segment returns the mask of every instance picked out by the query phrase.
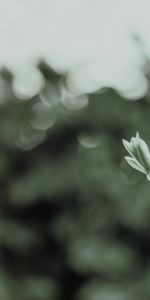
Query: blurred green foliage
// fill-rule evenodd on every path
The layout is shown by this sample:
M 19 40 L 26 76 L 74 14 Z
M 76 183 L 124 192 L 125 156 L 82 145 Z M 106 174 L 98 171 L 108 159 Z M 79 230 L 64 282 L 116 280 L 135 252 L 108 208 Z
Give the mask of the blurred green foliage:
M 49 127 L 47 112 L 45 120 L 40 114 L 38 104 L 38 119 L 30 120 L 33 110 L 32 105 L 40 102 L 38 96 L 27 103 L 20 103 L 9 93 L 10 101 L 3 101 L 8 99 L 8 95 L 3 95 L 0 108 L 0 242 L 1 263 L 0 276 L 0 300 L 76 300 L 130 300 L 150 299 L 150 274 L 149 270 L 150 262 L 150 183 L 146 181 L 145 177 L 129 167 L 123 158 L 125 151 L 122 144 L 122 138 L 129 139 L 137 130 L 150 146 L 150 113 L 149 96 L 137 102 L 132 102 L 122 99 L 111 89 L 102 94 L 91 95 L 88 106 L 77 111 L 71 111 L 64 107 L 53 103 L 53 107 L 56 123 L 52 122 Z M 48 101 L 53 101 L 52 96 L 47 89 L 46 94 Z M 46 81 L 54 82 L 57 78 L 50 78 Z M 31 126 L 36 123 L 36 128 Z

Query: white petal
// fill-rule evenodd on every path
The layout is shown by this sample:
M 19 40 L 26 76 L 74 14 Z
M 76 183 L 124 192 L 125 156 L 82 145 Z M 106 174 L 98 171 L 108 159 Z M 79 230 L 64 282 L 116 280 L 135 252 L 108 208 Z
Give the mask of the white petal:
M 150 169 L 150 154 L 149 149 L 147 145 L 143 139 L 140 139 L 139 144 L 140 144 L 140 148 L 142 156 L 148 169 Z
M 137 130 L 136 137 L 136 138 L 140 138 L 139 132 Z
M 131 167 L 145 174 L 146 172 L 142 165 L 135 159 L 131 157 L 125 157 L 126 160 Z
M 136 139 L 135 137 L 132 137 L 130 141 L 131 144 L 132 142 L 133 146 Z
M 134 147 L 132 143 L 128 142 L 128 141 L 123 139 L 122 141 L 124 146 L 128 152 L 129 152 L 131 156 L 134 156 L 133 150 L 134 152 Z
M 143 152 L 140 145 L 140 140 L 142 139 L 136 138 L 132 138 L 132 140 L 135 150 L 135 157 L 138 162 L 142 165 L 144 169 L 149 169 L 149 166 L 148 168 L 147 164 L 145 160 L 145 157 L 143 157 Z
M 147 180 L 150 181 L 150 171 L 147 175 Z

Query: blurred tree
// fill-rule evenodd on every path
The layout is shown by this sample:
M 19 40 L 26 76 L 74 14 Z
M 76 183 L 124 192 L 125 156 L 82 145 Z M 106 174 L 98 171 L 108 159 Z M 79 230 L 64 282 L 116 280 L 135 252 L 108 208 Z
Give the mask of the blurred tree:
M 131 137 L 138 130 L 150 145 L 149 97 L 137 102 L 126 101 L 117 95 L 113 90 L 109 90 L 102 94 L 91 95 L 88 105 L 75 110 L 57 102 L 57 82 L 59 78 L 44 70 L 48 82 L 42 95 L 34 97 L 30 102 L 20 103 L 10 94 L 11 101 L 5 101 L 3 94 L 0 110 L 0 187 L 1 191 L 0 204 L 0 240 L 1 244 L 0 300 L 64 300 L 68 299 L 87 300 L 104 300 L 150 299 L 149 279 L 150 247 L 150 223 L 149 219 L 150 207 L 149 194 L 150 186 L 143 176 L 130 168 L 122 158 L 126 154 L 120 139 Z M 45 103 L 50 103 L 49 110 L 44 110 L 39 101 L 40 96 Z

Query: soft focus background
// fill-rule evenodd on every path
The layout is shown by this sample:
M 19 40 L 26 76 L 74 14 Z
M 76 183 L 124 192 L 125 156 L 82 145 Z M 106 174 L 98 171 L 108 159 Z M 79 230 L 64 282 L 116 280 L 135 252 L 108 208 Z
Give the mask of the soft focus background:
M 150 146 L 150 112 L 149 95 L 139 101 L 129 101 L 122 98 L 113 90 L 107 90 L 100 94 L 91 95 L 87 106 L 86 98 L 82 103 L 60 104 L 57 100 L 57 83 L 60 77 L 43 67 L 43 72 L 46 79 L 46 85 L 42 94 L 28 101 L 19 101 L 13 97 L 10 89 L 11 75 L 6 70 L 2 73 L 0 99 L 0 258 L 1 262 L 0 275 L 0 300 L 128 300 L 150 300 L 150 184 L 143 175 L 130 168 L 123 158 L 126 152 L 122 144 L 122 138 L 129 139 L 138 131 Z

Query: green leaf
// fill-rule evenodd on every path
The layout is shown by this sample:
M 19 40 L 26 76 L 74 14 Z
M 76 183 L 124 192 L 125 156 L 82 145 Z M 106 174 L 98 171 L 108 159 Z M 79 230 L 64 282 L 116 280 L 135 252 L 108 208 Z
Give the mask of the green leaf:
M 125 157 L 126 160 L 131 167 L 145 174 L 146 172 L 142 165 L 134 158 L 130 157 Z

